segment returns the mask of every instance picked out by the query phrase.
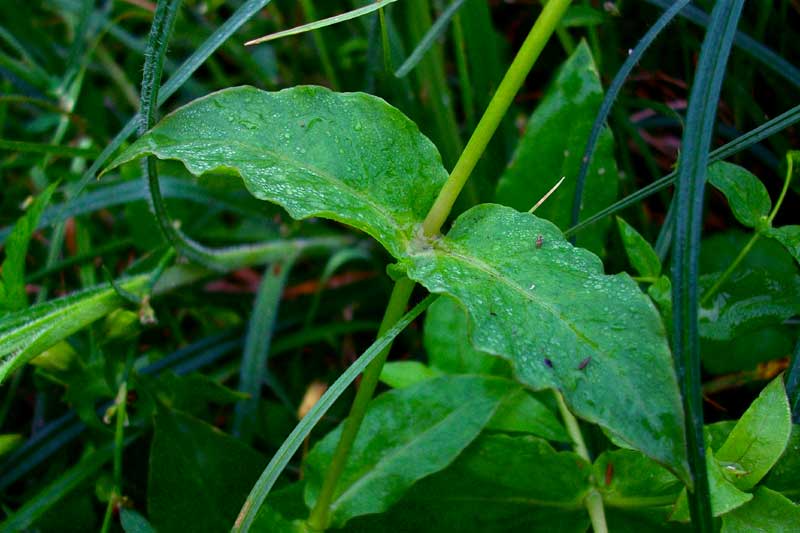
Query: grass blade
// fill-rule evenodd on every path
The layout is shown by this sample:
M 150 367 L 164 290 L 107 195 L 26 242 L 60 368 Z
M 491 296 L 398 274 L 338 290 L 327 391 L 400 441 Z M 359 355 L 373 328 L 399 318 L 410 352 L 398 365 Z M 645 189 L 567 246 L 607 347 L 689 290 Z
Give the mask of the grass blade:
M 571 217 L 571 225 L 575 226 L 579 221 L 585 183 L 593 153 L 609 113 L 625 81 L 641 58 L 644 53 L 661 32 L 690 0 L 679 0 L 663 13 L 632 50 L 612 81 L 605 95 L 602 103 L 594 121 L 586 146 L 577 178 Z
M 158 108 L 180 88 L 203 63 L 234 33 L 252 17 L 272 0 L 248 0 L 198 48 L 190 57 L 185 60 L 159 91 L 157 101 Z M 74 196 L 78 196 L 89 182 L 95 178 L 98 172 L 108 159 L 136 130 L 140 120 L 140 115 L 136 114 L 103 150 L 91 166 L 82 176 Z
M 247 443 L 251 443 L 257 422 L 257 414 L 261 396 L 260 392 L 267 375 L 267 361 L 281 297 L 296 256 L 294 255 L 268 266 L 259 287 L 251 315 L 247 333 L 244 352 L 240 368 L 239 391 L 248 394 L 248 398 L 236 404 L 232 429 L 233 434 Z
M 396 324 L 380 337 L 337 379 L 299 423 L 283 443 L 257 481 L 246 500 L 232 529 L 235 532 L 249 531 L 260 508 L 280 474 L 316 424 L 344 391 L 366 367 L 377 356 L 417 317 L 436 299 L 437 295 L 429 295 L 401 318 Z
M 737 47 L 796 87 L 800 89 L 800 70 L 792 64 L 753 38 L 741 32 L 736 32 L 734 42 Z M 687 5 L 679 14 L 694 24 L 706 27 L 709 23 L 709 15 L 694 5 Z M 646 0 L 650 3 L 665 9 L 671 5 L 671 0 Z
M 698 284 L 704 192 L 711 140 L 715 123 L 720 90 L 734 36 L 744 0 L 716 3 L 701 50 L 696 74 L 690 95 L 678 171 L 676 197 L 676 228 L 673 248 L 672 281 L 673 319 L 673 349 L 684 408 L 688 449 L 688 459 L 693 476 L 694 486 L 688 495 L 690 511 L 694 528 L 702 533 L 714 531 L 703 431 L 703 406 L 701 394 L 701 374 L 698 316 L 699 302 Z
M 786 389 L 792 414 L 792 422 L 795 424 L 800 424 L 800 340 L 798 340 L 794 350 L 792 366 L 786 378 Z
M 288 36 L 299 34 L 329 26 L 357 18 L 375 11 L 397 1 L 398 0 L 382 0 L 351 11 L 299 26 L 291 29 L 278 32 L 271 34 L 246 42 L 245 45 L 248 46 L 259 44 Z
M 708 164 L 725 159 L 740 152 L 774 134 L 800 121 L 800 105 L 798 105 L 717 149 L 709 154 Z M 672 172 L 589 217 L 564 232 L 564 236 L 570 236 L 603 218 L 619 211 L 673 184 L 678 172 Z
M 8 140 L 6 139 L 0 139 L 0 149 L 26 153 L 47 153 L 57 155 L 92 158 L 98 155 L 98 150 L 93 148 L 82 148 L 41 143 Z
M 452 18 L 463 4 L 465 0 L 455 0 L 446 9 L 426 33 L 423 38 L 402 65 L 395 71 L 394 75 L 399 78 L 406 76 L 419 62 L 425 54 L 439 37 L 443 34 Z

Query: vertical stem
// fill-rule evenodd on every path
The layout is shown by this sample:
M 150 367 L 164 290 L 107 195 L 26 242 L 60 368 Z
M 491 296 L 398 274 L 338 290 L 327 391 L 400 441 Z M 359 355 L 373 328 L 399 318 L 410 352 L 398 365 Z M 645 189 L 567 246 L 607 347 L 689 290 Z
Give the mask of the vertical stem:
M 586 446 L 576 419 L 569 410 L 563 398 L 562 394 L 558 391 L 553 391 L 558 404 L 559 410 L 567 430 L 573 442 L 576 453 L 591 464 L 591 459 Z M 593 488 L 585 498 L 584 503 L 590 516 L 593 529 L 595 533 L 608 533 L 608 528 L 606 522 L 602 497 L 598 491 Z
M 319 54 L 323 69 L 333 90 L 339 90 L 339 83 L 324 39 L 319 29 L 311 32 L 313 40 Z M 316 14 L 311 0 L 301 0 L 301 4 L 307 22 L 312 22 L 316 20 Z
M 115 418 L 116 422 L 114 440 L 113 471 L 113 480 L 114 486 L 106 509 L 102 526 L 101 533 L 105 533 L 109 531 L 113 514 L 113 509 L 122 496 L 122 454 L 124 447 L 124 430 L 125 422 L 127 417 L 126 412 L 128 391 L 127 386 L 128 373 L 133 361 L 132 353 L 129 353 L 126 364 L 126 369 L 115 400 Z
M 570 3 L 570 0 L 550 0 L 545 6 L 505 75 L 450 176 L 440 192 L 423 225 L 425 235 L 432 236 L 440 231 L 466 181 L 477 163 L 530 70 L 552 34 Z
M 327 471 L 316 503 L 309 516 L 308 524 L 312 529 L 323 531 L 328 527 L 330 520 L 330 507 L 338 481 L 344 469 L 349 454 L 377 384 L 383 366 L 391 348 L 391 343 L 366 367 L 348 417 L 345 422 L 339 442 Z M 404 277 L 395 283 L 391 296 L 377 335 L 379 337 L 391 328 L 404 313 L 416 282 Z

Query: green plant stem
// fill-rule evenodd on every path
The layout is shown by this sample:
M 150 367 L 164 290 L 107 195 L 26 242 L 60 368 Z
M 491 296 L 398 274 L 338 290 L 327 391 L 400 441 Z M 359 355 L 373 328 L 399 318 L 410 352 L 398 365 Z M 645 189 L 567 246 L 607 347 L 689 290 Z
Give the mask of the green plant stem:
M 475 108 L 472 84 L 470 80 L 469 69 L 465 44 L 465 38 L 460 14 L 456 13 L 453 18 L 452 25 L 453 29 L 454 51 L 459 79 L 459 84 L 461 92 L 462 106 L 466 124 L 469 131 L 473 130 L 475 126 Z
M 559 23 L 571 0 L 550 0 L 545 6 L 505 75 L 463 152 L 423 223 L 424 235 L 433 236 L 439 232 L 469 176 L 475 167 L 533 65 Z
M 750 239 L 737 256 L 720 277 L 715 282 L 703 295 L 700 301 L 701 306 L 707 304 L 709 300 L 713 297 L 729 278 L 759 239 L 761 234 L 755 232 Z
M 712 286 L 703 295 L 700 301 L 700 305 L 705 305 L 713 297 L 729 278 L 759 239 L 761 235 L 762 230 L 758 230 L 753 235 L 734 260 Z M 793 171 L 793 158 L 791 152 L 787 156 L 787 170 L 783 187 L 776 203 L 771 212 L 767 218 L 766 228 L 770 228 L 784 200 L 789 187 Z
M 591 459 L 576 418 L 572 414 L 569 410 L 563 398 L 562 394 L 558 391 L 554 391 L 554 395 L 557 401 L 560 413 L 569 435 L 573 442 L 576 453 L 591 464 Z M 589 514 L 593 529 L 595 533 L 608 533 L 608 528 L 606 522 L 603 502 L 601 494 L 596 489 L 592 488 L 584 500 L 585 505 Z
M 343 428 L 341 436 L 325 476 L 317 501 L 308 518 L 308 525 L 315 530 L 323 531 L 328 527 L 330 520 L 330 505 L 333 499 L 337 483 L 343 471 L 351 449 L 379 379 L 381 371 L 391 348 L 391 343 L 365 368 L 360 385 Z M 378 338 L 387 331 L 403 316 L 415 284 L 416 283 L 408 278 L 404 277 L 396 281 L 378 332 Z
M 108 502 L 102 526 L 101 533 L 106 533 L 109 531 L 114 507 L 122 496 L 122 454 L 124 447 L 124 430 L 126 418 L 126 411 L 128 390 L 127 375 L 133 361 L 132 353 L 129 353 L 126 364 L 125 374 L 119 388 L 115 403 L 115 415 L 116 423 L 115 428 L 113 458 L 113 490 Z

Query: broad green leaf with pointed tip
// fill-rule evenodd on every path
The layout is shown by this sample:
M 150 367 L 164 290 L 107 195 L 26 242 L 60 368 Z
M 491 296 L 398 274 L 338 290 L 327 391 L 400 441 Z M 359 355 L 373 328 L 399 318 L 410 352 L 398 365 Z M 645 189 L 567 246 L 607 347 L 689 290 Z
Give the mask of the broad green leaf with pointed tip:
M 753 500 L 745 505 L 723 516 L 721 533 L 796 533 L 800 527 L 800 507 L 782 495 L 765 487 L 761 487 L 756 490 Z
M 706 447 L 706 460 L 708 471 L 710 490 L 710 497 L 713 516 L 720 516 L 744 505 L 753 498 L 752 494 L 741 491 L 726 479 L 719 464 L 715 459 L 711 447 Z M 689 521 L 690 517 L 686 489 L 683 489 L 676 503 L 670 520 L 685 522 Z
M 348 524 L 348 533 L 367 533 L 384 531 L 484 533 L 503 533 L 521 531 L 550 531 L 562 533 L 581 533 L 587 530 L 590 521 L 582 502 L 590 488 L 591 466 L 574 452 L 556 452 L 545 440 L 530 436 L 482 435 L 448 468 L 416 483 L 398 504 L 384 514 L 360 517 Z
M 519 389 L 519 385 L 509 380 L 480 376 L 444 376 L 424 381 L 417 385 L 383 394 L 371 403 L 354 443 L 351 454 L 337 486 L 331 505 L 332 527 L 340 527 L 356 516 L 384 511 L 401 498 L 404 492 L 418 480 L 445 468 L 477 437 L 507 395 Z M 324 475 L 340 437 L 342 426 L 338 427 L 317 444 L 307 458 L 305 499 L 310 509 L 317 499 Z
M 640 276 L 656 278 L 661 274 L 661 263 L 655 251 L 639 232 L 624 220 L 620 216 L 616 217 L 621 238 L 627 255 L 631 264 Z
M 771 208 L 771 201 L 765 186 L 755 175 L 740 166 L 730 163 L 720 161 L 709 166 L 707 174 L 708 182 L 720 191 L 726 198 L 736 219 L 745 226 L 752 228 L 757 228 L 765 221 Z
M 498 205 L 488 204 L 474 207 L 460 216 L 447 236 L 418 244 L 401 263 L 410 278 L 421 283 L 432 292 L 448 294 L 460 300 L 469 313 L 471 341 L 478 350 L 502 356 L 513 362 L 516 379 L 535 389 L 559 389 L 576 415 L 599 424 L 624 441 L 672 469 L 681 477 L 687 479 L 682 413 L 677 383 L 663 325 L 654 306 L 627 274 L 605 276 L 601 261 L 593 253 L 571 246 L 554 225 L 535 216 Z
M 790 225 L 766 230 L 765 235 L 776 240 L 781 243 L 794 258 L 798 262 L 800 262 L 800 225 Z
M 392 361 L 384 364 L 380 376 L 381 381 L 393 388 L 404 388 L 441 375 L 441 372 L 417 361 Z
M 395 256 L 402 254 L 418 223 L 422 222 L 447 176 L 436 148 L 406 116 L 379 98 L 361 93 L 335 93 L 322 87 L 302 86 L 275 92 L 267 92 L 246 86 L 222 90 L 196 100 L 170 114 L 134 143 L 110 164 L 109 169 L 145 155 L 181 160 L 192 174 L 201 175 L 210 172 L 232 173 L 241 176 L 247 188 L 255 197 L 281 205 L 296 219 L 318 216 L 340 221 L 364 231 L 379 241 Z
M 728 479 L 739 489 L 748 490 L 755 486 L 769 471 L 782 455 L 788 443 L 792 429 L 790 408 L 783 381 L 783 376 L 779 376 L 764 388 L 740 419 L 716 454 L 716 459 L 723 464 L 734 464 L 740 469 L 733 475 L 727 475 Z
M 486 427 L 487 430 L 530 434 L 557 442 L 572 443 L 566 431 L 553 412 L 544 403 L 533 397 L 529 391 L 520 389 L 505 398 Z
M 584 151 L 595 117 L 603 98 L 603 88 L 588 45 L 582 41 L 562 67 L 530 118 L 509 165 L 499 180 L 495 201 L 526 212 L 555 185 L 562 176 L 567 177 L 556 191 L 535 211 L 537 215 L 550 220 L 563 230 L 569 228 L 577 177 Z M 581 218 L 586 217 L 613 203 L 617 195 L 619 177 L 614 157 L 613 136 L 606 128 L 601 135 L 591 161 L 584 188 Z M 605 219 L 577 234 L 577 243 L 597 253 L 602 252 L 610 222 Z

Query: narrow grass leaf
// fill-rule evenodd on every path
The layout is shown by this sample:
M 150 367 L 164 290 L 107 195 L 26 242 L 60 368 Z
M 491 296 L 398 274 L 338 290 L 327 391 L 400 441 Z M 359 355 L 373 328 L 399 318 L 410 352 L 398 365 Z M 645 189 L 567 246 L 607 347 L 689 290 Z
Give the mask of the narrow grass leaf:
M 663 13 L 632 50 L 610 84 L 600 107 L 597 113 L 584 151 L 580 169 L 576 180 L 571 217 L 571 225 L 575 226 L 579 221 L 585 185 L 592 157 L 604 125 L 614 103 L 624 83 L 645 52 L 660 33 L 675 17 L 684 6 L 688 4 L 689 0 L 679 0 Z
M 395 72 L 394 75 L 399 78 L 406 76 L 415 67 L 438 38 L 444 33 L 452 18 L 463 4 L 465 0 L 454 0 L 439 17 L 426 33 L 423 38 L 409 56 Z
M 792 415 L 792 420 L 794 424 L 800 424 L 800 340 L 798 340 L 795 346 L 792 365 L 786 377 L 786 389 L 790 404 Z
M 27 296 L 25 292 L 25 261 L 30 241 L 42 214 L 58 185 L 58 181 L 49 186 L 40 194 L 36 198 L 23 216 L 19 218 L 10 234 L 8 242 L 5 247 L 5 257 L 0 268 L 0 317 L 6 312 L 18 310 L 27 306 Z
M 246 46 L 259 44 L 292 35 L 300 34 L 354 19 L 378 10 L 389 4 L 396 2 L 398 0 L 380 0 L 357 9 L 344 13 L 306 24 L 287 30 L 282 31 L 271 34 L 246 42 Z
M 800 121 L 800 104 L 777 116 L 754 129 L 713 151 L 709 155 L 708 163 L 711 163 L 725 159 L 758 143 L 770 136 L 791 126 Z M 677 176 L 677 172 L 673 172 L 661 178 L 598 212 L 565 231 L 565 236 L 571 236 L 587 227 L 608 216 L 637 203 L 655 193 L 668 187 L 673 184 Z
M 713 133 L 720 90 L 736 28 L 743 5 L 743 0 L 736 0 L 729 2 L 718 2 L 715 6 L 706 36 L 703 41 L 696 74 L 689 100 L 685 129 L 682 141 L 678 172 L 676 198 L 676 227 L 673 247 L 672 288 L 673 310 L 673 351 L 684 405 L 689 462 L 694 484 L 689 495 L 689 507 L 694 527 L 702 533 L 714 531 L 713 525 L 706 455 L 703 437 L 703 404 L 701 396 L 701 371 L 698 321 L 699 303 L 698 281 L 704 192 L 711 139 Z
M 246 443 L 251 443 L 257 425 L 259 405 L 261 401 L 261 389 L 267 374 L 267 359 L 276 322 L 281 297 L 296 256 L 289 256 L 284 260 L 268 265 L 259 286 L 248 327 L 244 350 L 240 370 L 238 390 L 250 396 L 246 399 L 241 401 L 235 407 L 232 433 Z
M 336 400 L 374 358 L 378 355 L 415 319 L 435 300 L 436 296 L 430 295 L 402 317 L 397 323 L 378 339 L 331 385 L 314 406 L 298 424 L 277 451 L 248 496 L 233 527 L 233 532 L 249 531 L 261 506 L 280 474 L 302 444 L 318 421 L 323 417 Z
M 75 157 L 82 157 L 91 158 L 96 157 L 100 152 L 94 148 L 83 148 L 40 143 L 29 142 L 0 139 L 0 150 L 8 150 L 23 153 L 43 153 Z

